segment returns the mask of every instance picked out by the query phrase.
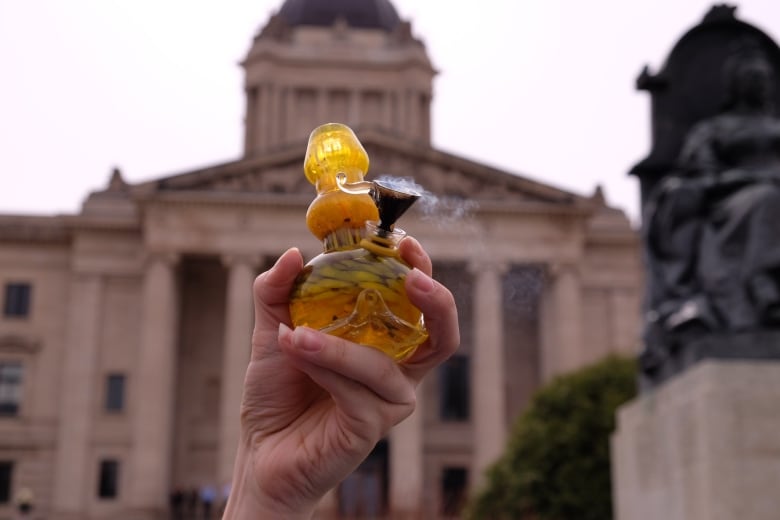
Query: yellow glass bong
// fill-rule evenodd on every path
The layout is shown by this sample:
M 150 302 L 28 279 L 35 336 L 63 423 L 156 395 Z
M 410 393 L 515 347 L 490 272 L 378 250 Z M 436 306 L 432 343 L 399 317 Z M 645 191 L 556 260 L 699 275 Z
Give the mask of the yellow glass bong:
M 420 197 L 418 193 L 393 189 L 385 183 L 365 181 L 370 159 L 351 128 L 340 123 L 328 123 L 314 129 L 309 139 L 304 166 L 305 177 L 316 187 L 317 195 L 309 207 L 306 217 L 308 228 L 323 244 L 324 251 L 306 264 L 291 293 L 290 310 L 293 325 L 309 327 L 381 350 L 397 361 L 406 360 L 427 337 L 421 312 L 408 300 L 403 283 L 410 267 L 401 260 L 396 244 L 406 235 L 401 229 L 394 229 L 395 221 Z

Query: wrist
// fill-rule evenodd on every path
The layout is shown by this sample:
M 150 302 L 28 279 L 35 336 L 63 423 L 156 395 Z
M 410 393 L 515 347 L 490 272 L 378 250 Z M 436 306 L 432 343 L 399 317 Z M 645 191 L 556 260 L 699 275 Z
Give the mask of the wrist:
M 236 456 L 231 491 L 225 509 L 222 520 L 252 520 L 266 518 L 282 518 L 292 520 L 311 520 L 317 504 L 290 504 L 274 499 L 263 492 L 255 475 L 253 459 L 250 449 L 242 442 Z

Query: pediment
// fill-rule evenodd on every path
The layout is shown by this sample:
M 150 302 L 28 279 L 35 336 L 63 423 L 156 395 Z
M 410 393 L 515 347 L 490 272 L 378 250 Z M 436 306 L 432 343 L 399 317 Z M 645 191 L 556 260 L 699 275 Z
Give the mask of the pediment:
M 545 184 L 426 146 L 402 140 L 382 133 L 369 131 L 358 133 L 371 159 L 369 179 L 375 179 L 385 175 L 412 180 L 424 190 L 437 196 L 473 200 L 480 202 L 531 202 L 560 205 L 576 205 L 587 203 L 589 199 Z M 131 192 L 148 194 L 175 191 L 194 191 L 278 194 L 313 194 L 313 188 L 304 177 L 302 169 L 305 147 L 305 142 L 297 146 L 266 154 L 261 157 L 248 158 L 167 177 L 131 187 Z
M 155 193 L 190 191 L 205 192 L 265 193 L 269 194 L 312 193 L 312 188 L 302 173 L 303 152 L 297 149 L 270 154 L 259 158 L 248 158 L 166 177 L 134 186 L 130 189 L 135 193 L 149 195 Z
M 373 176 L 389 175 L 395 177 L 410 178 L 427 191 L 439 196 L 485 201 L 534 202 L 557 204 L 569 204 L 586 199 L 579 196 L 527 178 L 429 147 L 416 146 L 401 142 L 399 146 L 393 146 L 390 141 L 366 139 L 365 145 L 371 158 L 371 171 Z

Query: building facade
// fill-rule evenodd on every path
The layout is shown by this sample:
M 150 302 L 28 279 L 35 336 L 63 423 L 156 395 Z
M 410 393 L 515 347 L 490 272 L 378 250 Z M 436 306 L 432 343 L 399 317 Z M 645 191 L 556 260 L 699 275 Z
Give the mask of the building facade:
M 417 411 L 388 435 L 364 464 L 322 503 L 323 516 L 346 519 L 381 511 L 401 518 L 455 516 L 466 494 L 480 485 L 482 471 L 501 454 L 508 430 L 540 383 L 613 352 L 636 353 L 642 283 L 639 240 L 624 213 L 606 205 L 599 191 L 583 197 L 431 147 L 430 111 L 435 73 L 424 46 L 387 0 L 286 0 L 256 36 L 245 60 L 245 153 L 237 160 L 140 184 L 129 184 L 114 170 L 105 189 L 88 195 L 78 214 L 47 217 L 0 215 L 0 286 L 5 300 L 0 325 L 0 517 L 10 514 L 19 491 L 32 492 L 38 513 L 52 519 L 166 518 L 173 491 L 211 487 L 218 493 L 229 482 L 238 434 L 238 409 L 252 326 L 251 281 L 289 247 L 297 245 L 308 259 L 322 250 L 305 226 L 305 212 L 315 193 L 301 172 L 308 133 L 321 122 L 340 121 L 354 128 L 371 157 L 370 179 L 381 173 L 413 178 L 426 194 L 402 220 L 401 227 L 419 239 L 434 260 L 434 275 L 453 290 L 460 310 L 462 344 L 458 354 L 423 383 Z

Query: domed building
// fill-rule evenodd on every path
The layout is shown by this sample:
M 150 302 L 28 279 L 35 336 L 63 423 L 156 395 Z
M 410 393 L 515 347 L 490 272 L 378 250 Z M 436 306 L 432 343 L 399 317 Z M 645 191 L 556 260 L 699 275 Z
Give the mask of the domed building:
M 641 285 L 639 241 L 625 214 L 607 205 L 599 190 L 586 197 L 439 150 L 431 145 L 431 110 L 436 72 L 421 41 L 388 0 L 287 0 L 257 33 L 244 60 L 246 105 L 244 153 L 235 160 L 138 184 L 127 184 L 117 169 L 104 190 L 89 194 L 78 214 L 50 217 L 0 215 L 0 287 L 4 292 L 4 311 L 0 320 L 0 498 L 25 487 L 33 491 L 38 516 L 52 519 L 164 518 L 170 502 L 201 488 L 219 491 L 229 484 L 238 434 L 238 410 L 252 324 L 250 289 L 253 279 L 290 246 L 299 246 L 307 259 L 319 253 L 322 246 L 307 231 L 304 214 L 315 193 L 301 171 L 309 132 L 323 122 L 336 121 L 351 125 L 370 155 L 369 178 L 382 174 L 411 178 L 424 189 L 424 197 L 402 220 L 401 226 L 425 246 L 434 261 L 434 275 L 453 290 L 460 310 L 462 344 L 458 353 L 423 383 L 417 411 L 382 440 L 367 461 L 321 504 L 322 518 L 357 517 L 380 513 L 400 518 L 456 516 L 467 494 L 480 483 L 484 469 L 501 454 L 509 429 L 537 387 L 555 375 L 580 367 L 610 352 L 633 352 L 638 334 Z M 0 501 L 0 518 L 11 514 L 12 500 Z

